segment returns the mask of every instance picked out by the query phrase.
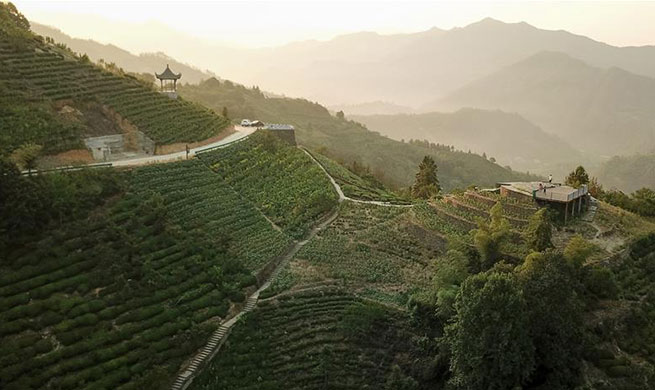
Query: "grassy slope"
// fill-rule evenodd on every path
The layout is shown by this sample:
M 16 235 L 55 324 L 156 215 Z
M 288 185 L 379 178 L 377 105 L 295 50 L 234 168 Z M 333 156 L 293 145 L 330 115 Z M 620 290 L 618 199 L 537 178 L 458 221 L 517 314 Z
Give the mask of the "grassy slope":
M 33 142 L 44 145 L 47 152 L 57 152 L 80 146 L 79 139 L 86 133 L 91 132 L 83 122 L 60 114 L 59 110 L 64 104 L 78 108 L 93 103 L 109 107 L 136 126 L 158 144 L 200 141 L 216 135 L 225 129 L 228 123 L 224 118 L 203 107 L 181 99 L 171 100 L 133 78 L 125 76 L 119 69 L 109 72 L 75 55 L 68 50 L 46 42 L 40 37 L 13 25 L 8 16 L 7 10 L 4 6 L 0 11 L 0 21 L 5 27 L 0 34 L 0 92 L 2 121 L 0 125 L 1 153 L 6 153 L 26 142 Z
M 491 185 L 500 180 L 515 180 L 526 179 L 526 175 L 509 171 L 477 155 L 421 145 L 411 145 L 386 138 L 368 130 L 357 123 L 335 118 L 321 105 L 300 99 L 274 98 L 266 98 L 259 90 L 250 89 L 228 82 L 219 82 L 213 78 L 197 86 L 185 86 L 180 89 L 180 94 L 189 100 L 199 102 L 218 111 L 227 106 L 230 118 L 258 119 L 268 122 L 277 122 L 290 123 L 296 126 L 296 135 L 299 143 L 321 151 L 330 157 L 350 163 L 356 161 L 370 167 L 374 175 L 391 187 L 405 187 L 411 184 L 420 161 L 425 154 L 433 156 L 439 168 L 439 176 L 443 187 L 447 190 L 472 184 Z

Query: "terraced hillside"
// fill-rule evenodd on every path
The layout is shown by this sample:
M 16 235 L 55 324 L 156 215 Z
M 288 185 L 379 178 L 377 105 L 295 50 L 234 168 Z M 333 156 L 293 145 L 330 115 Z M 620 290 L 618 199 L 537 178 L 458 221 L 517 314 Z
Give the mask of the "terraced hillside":
M 136 195 L 145 196 L 151 193 L 156 193 L 162 197 L 168 210 L 168 216 L 183 229 L 201 231 L 217 243 L 227 239 L 228 248 L 248 270 L 257 271 L 271 259 L 281 254 L 291 243 L 291 239 L 283 233 L 273 228 L 269 222 L 254 205 L 240 195 L 199 160 L 191 160 L 186 162 L 140 168 L 134 171 L 131 189 Z
M 124 193 L 115 195 L 86 217 L 66 222 L 55 222 L 24 245 L 10 246 L 0 267 L 0 386 L 4 389 L 161 388 L 170 384 L 171 376 L 235 307 L 243 304 L 245 289 L 257 283 L 253 273 L 284 250 L 292 240 L 272 226 L 258 210 L 198 160 L 119 172 L 107 171 L 107 175 L 119 175 L 126 183 Z M 15 179 L 26 182 L 47 180 L 55 188 L 64 178 L 87 174 L 83 171 Z M 94 183 L 100 187 L 107 181 Z
M 367 176 L 363 177 L 340 164 L 312 150 L 311 154 L 338 184 L 344 193 L 344 195 L 353 199 L 369 201 L 377 201 L 388 202 L 396 204 L 409 204 L 410 201 L 399 196 L 390 191 L 371 174 L 362 167 L 362 173 Z
M 315 289 L 302 290 L 260 302 L 259 307 L 238 324 L 220 353 L 194 382 L 190 388 L 207 390 L 226 389 L 382 389 L 392 373 L 394 364 L 406 381 L 417 385 L 411 376 L 420 376 L 420 370 L 427 365 L 428 356 L 415 345 L 412 336 L 416 334 L 408 322 L 408 313 L 358 298 L 337 287 L 323 287 Z
M 444 251 L 446 243 L 445 237 L 436 235 L 412 221 L 412 211 L 408 208 L 376 206 L 346 201 L 340 205 L 338 218 L 327 228 L 321 232 L 297 254 L 295 259 L 283 270 L 268 290 L 263 292 L 263 296 L 270 296 L 298 285 L 326 280 L 339 280 L 344 282 L 352 289 L 362 295 L 401 305 L 405 303 L 409 294 L 416 290 L 427 288 L 430 283 L 429 270 L 435 257 Z
M 177 142 L 196 142 L 216 136 L 225 130 L 229 123 L 226 119 L 199 105 L 180 99 L 173 100 L 155 91 L 151 86 L 124 74 L 118 67 L 107 70 L 91 63 L 86 56 L 78 56 L 61 46 L 33 34 L 24 28 L 16 25 L 4 29 L 0 35 L 0 94 L 2 98 L 0 132 L 2 143 L 1 152 L 9 152 L 27 141 L 45 145 L 47 152 L 57 152 L 80 146 L 79 139 L 86 134 L 97 132 L 98 120 L 89 115 L 82 118 L 72 118 L 70 112 L 88 112 L 90 105 L 96 114 L 100 112 L 114 122 L 125 127 L 124 119 L 135 126 L 158 144 L 169 144 Z M 30 119 L 29 114 L 35 107 L 39 113 L 41 120 Z M 2 8 L 3 25 L 8 26 L 6 10 Z
M 312 223 L 333 208 L 336 204 L 338 197 L 328 178 L 317 164 L 302 151 L 285 143 L 268 131 L 259 130 L 247 139 L 232 146 L 200 154 L 200 158 L 236 190 L 252 202 L 277 225 L 292 237 L 301 238 L 307 233 Z

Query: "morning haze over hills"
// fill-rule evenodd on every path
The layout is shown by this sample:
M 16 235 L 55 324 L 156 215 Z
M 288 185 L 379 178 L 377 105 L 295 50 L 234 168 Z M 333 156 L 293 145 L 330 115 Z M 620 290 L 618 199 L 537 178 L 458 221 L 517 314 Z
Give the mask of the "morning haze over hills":
M 248 85 L 258 85 L 263 91 L 306 98 L 326 105 L 335 111 L 342 110 L 371 129 L 397 140 L 416 138 L 454 145 L 457 149 L 485 152 L 512 168 L 546 174 L 564 175 L 571 161 L 582 161 L 610 185 L 620 185 L 626 190 L 635 188 L 647 176 L 635 170 L 630 179 L 611 177 L 602 165 L 611 157 L 655 154 L 655 46 L 617 47 L 563 31 L 542 30 L 525 23 L 505 23 L 490 17 L 464 27 L 445 30 L 434 28 L 419 33 L 386 35 L 369 32 L 347 34 L 325 41 L 304 41 L 265 49 L 238 49 L 215 46 L 182 35 L 180 39 L 192 47 L 185 60 L 212 71 L 202 71 L 171 59 L 166 53 L 133 55 L 114 46 L 71 38 L 49 27 L 35 24 L 34 30 L 67 44 L 75 51 L 88 53 L 94 61 L 101 58 L 115 63 L 128 71 L 152 73 L 168 62 L 185 74 L 185 82 L 193 83 L 217 75 Z M 439 121 L 437 112 L 453 112 L 453 118 L 469 117 L 465 136 L 452 121 Z M 432 112 L 436 114 L 414 117 L 389 118 L 386 123 L 360 115 L 418 114 Z M 521 133 L 510 149 L 502 138 L 514 131 Z M 481 109 L 491 111 L 485 114 L 491 122 L 480 121 Z M 508 128 L 500 129 L 510 116 L 516 119 Z M 420 121 L 421 127 L 417 128 L 408 118 Z M 181 53 L 185 49 L 176 47 L 171 51 Z M 518 113 L 525 121 L 515 118 Z
M 335 390 L 340 389 L 433 390 L 509 389 L 516 390 L 651 390 L 655 384 L 655 75 L 652 47 L 617 48 L 566 32 L 541 30 L 524 23 L 506 23 L 487 18 L 466 27 L 389 35 L 366 32 L 342 35 L 327 41 L 306 40 L 266 49 L 226 49 L 149 22 L 132 31 L 165 42 L 150 54 L 135 54 L 110 43 L 70 37 L 64 31 L 83 23 L 76 20 L 51 27 L 30 21 L 14 4 L 0 1 L 0 389 L 13 390 L 241 390 Z M 320 20 L 310 19 L 299 3 L 255 3 L 282 30 L 279 7 L 301 22 L 335 24 L 349 18 L 329 18 L 332 1 Z M 201 25 L 209 9 L 230 8 L 235 3 L 160 3 Z M 403 10 L 418 6 L 434 14 L 433 3 L 364 3 L 365 16 L 373 5 L 408 24 L 413 19 Z M 128 16 L 152 12 L 151 3 L 130 4 Z M 230 26 L 263 31 L 272 25 L 250 26 L 257 16 Z M 99 15 L 112 15 L 114 4 L 94 3 Z M 228 12 L 210 22 L 231 25 Z M 357 13 L 357 4 L 348 2 L 348 12 Z M 447 3 L 454 15 L 461 3 Z M 116 21 L 116 30 L 131 25 Z

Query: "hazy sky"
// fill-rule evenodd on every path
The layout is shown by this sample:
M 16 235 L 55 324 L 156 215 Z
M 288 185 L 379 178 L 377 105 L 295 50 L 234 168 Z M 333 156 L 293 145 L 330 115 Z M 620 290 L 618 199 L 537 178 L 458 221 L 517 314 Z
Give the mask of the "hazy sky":
M 103 42 L 111 42 L 133 51 L 147 51 L 148 41 L 157 39 L 158 32 L 169 28 L 208 40 L 239 47 L 253 47 L 279 45 L 292 41 L 312 39 L 325 40 L 339 34 L 364 30 L 383 33 L 414 32 L 436 27 L 447 29 L 466 25 L 486 17 L 491 17 L 507 22 L 525 21 L 537 27 L 547 29 L 562 29 L 615 45 L 655 45 L 655 2 L 598 2 L 594 1 L 564 2 L 540 2 L 530 1 L 496 2 L 484 1 L 470 2 L 350 1 L 218 1 L 211 2 L 139 1 L 43 1 L 13 0 L 19 9 L 31 20 L 54 26 L 75 37 L 90 38 Z M 131 28 L 116 28 L 115 21 L 136 24 Z

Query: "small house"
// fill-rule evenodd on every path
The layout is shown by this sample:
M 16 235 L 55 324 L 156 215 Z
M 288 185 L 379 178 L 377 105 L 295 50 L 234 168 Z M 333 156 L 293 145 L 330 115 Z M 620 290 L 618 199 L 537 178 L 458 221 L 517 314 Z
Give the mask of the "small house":
M 499 187 L 500 195 L 522 201 L 534 202 L 540 205 L 548 205 L 558 210 L 563 214 L 565 224 L 569 217 L 579 216 L 588 203 L 589 194 L 586 184 L 577 189 L 560 183 L 526 182 L 501 182 L 496 184 Z

